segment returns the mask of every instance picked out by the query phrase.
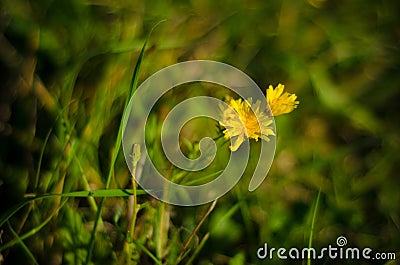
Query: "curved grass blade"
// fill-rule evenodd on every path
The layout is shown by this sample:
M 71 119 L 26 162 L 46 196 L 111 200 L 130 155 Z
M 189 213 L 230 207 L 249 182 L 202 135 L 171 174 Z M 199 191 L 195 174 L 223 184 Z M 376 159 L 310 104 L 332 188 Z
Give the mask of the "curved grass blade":
M 127 100 L 126 99 L 123 114 L 124 118 L 126 112 L 130 97 L 132 96 L 135 91 L 137 87 L 139 73 L 141 64 L 148 41 L 152 32 L 162 21 L 158 22 L 151 30 L 147 36 L 140 53 L 132 76 L 130 87 Z M 113 154 L 109 170 L 105 187 L 107 189 L 109 188 L 114 170 L 114 166 L 121 146 L 122 140 L 122 134 L 123 128 L 124 123 L 122 118 L 119 126 L 117 138 L 114 145 Z M 92 232 L 88 247 L 87 255 L 85 264 L 90 264 L 91 256 L 93 251 L 95 238 L 98 224 L 101 217 L 103 207 L 105 202 L 105 197 L 100 202 L 98 210 L 95 218 Z
M 59 209 L 63 207 L 64 203 L 62 203 L 55 211 L 38 226 L 32 229 L 28 232 L 21 236 L 19 236 L 15 238 L 9 242 L 0 247 L 0 253 L 4 251 L 6 249 L 11 247 L 17 243 L 18 243 L 26 239 L 27 238 L 32 236 L 41 230 L 53 217 L 59 210 Z
M 194 253 L 193 254 L 186 263 L 186 265 L 191 265 L 195 259 L 199 254 L 201 250 L 202 250 L 210 235 L 209 231 L 201 240 L 199 244 L 195 249 Z
M 193 180 L 187 181 L 189 182 L 184 182 L 185 185 L 193 185 L 201 182 L 212 178 L 223 172 L 223 170 L 218 170 L 218 171 L 211 173 L 201 177 L 197 178 Z
M 10 224 L 8 222 L 9 229 L 15 238 L 15 240 L 18 242 L 15 242 L 20 244 L 22 249 L 24 250 L 32 263 L 36 265 L 40 265 L 39 264 L 36 260 L 33 254 L 32 253 L 23 241 L 19 236 L 14 230 Z
M 34 187 L 36 191 L 37 188 L 39 183 L 39 179 L 40 175 L 42 161 L 45 150 L 49 139 L 52 131 L 52 127 L 47 134 L 44 141 L 40 154 L 37 168 L 37 172 L 35 178 Z

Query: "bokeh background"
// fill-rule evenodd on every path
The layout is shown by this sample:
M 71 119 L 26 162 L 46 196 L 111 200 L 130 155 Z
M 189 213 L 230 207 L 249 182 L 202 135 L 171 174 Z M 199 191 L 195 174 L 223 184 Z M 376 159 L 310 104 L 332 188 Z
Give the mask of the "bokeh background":
M 0 121 L 0 209 L 2 213 L 30 194 L 61 193 L 78 190 L 104 188 L 116 137 L 133 70 L 145 39 L 154 25 L 165 19 L 152 33 L 142 62 L 139 83 L 164 66 L 192 59 L 206 59 L 224 62 L 245 71 L 264 91 L 268 84 L 284 83 L 288 92 L 298 94 L 300 105 L 293 113 L 276 118 L 278 135 L 275 160 L 266 180 L 254 193 L 247 192 L 249 176 L 245 177 L 235 189 L 221 199 L 197 232 L 181 264 L 261 264 L 256 255 L 257 249 L 265 243 L 272 247 L 307 247 L 312 229 L 312 246 L 319 248 L 335 244 L 337 236 L 345 236 L 352 247 L 369 247 L 378 252 L 400 252 L 400 107 L 400 63 L 399 59 L 400 25 L 400 2 L 387 0 L 365 1 L 302 0 L 246 1 L 186 1 L 36 0 L 0 0 L 0 58 L 1 62 Z M 22 209 L 0 229 L 0 244 L 4 245 L 17 235 L 23 235 L 42 224 L 50 216 L 49 222 L 18 244 L 1 251 L 0 264 L 84 264 L 95 213 L 92 204 L 86 198 L 72 198 L 67 200 L 51 199 L 35 202 Z M 139 214 L 135 232 L 143 247 L 164 264 L 174 264 L 186 240 L 208 209 L 209 205 L 188 208 L 163 205 L 148 196 L 140 196 L 140 203 L 145 206 Z M 120 230 L 128 223 L 127 198 L 108 198 L 102 215 L 106 227 L 97 235 L 92 264 L 122 264 L 124 234 Z M 121 151 L 114 171 L 111 188 L 130 188 L 130 176 Z M 171 93 L 176 102 L 201 91 L 220 97 L 225 93 L 195 86 L 183 93 Z M 322 259 L 311 264 L 392 264 L 387 261 L 359 261 Z M 154 124 L 163 117 L 170 107 L 168 98 L 154 111 Z M 137 248 L 136 264 L 155 264 L 146 251 Z M 203 124 L 186 135 L 190 142 L 206 133 Z M 272 264 L 287 264 L 287 260 L 266 260 Z M 301 264 L 306 261 L 298 260 L 292 264 Z

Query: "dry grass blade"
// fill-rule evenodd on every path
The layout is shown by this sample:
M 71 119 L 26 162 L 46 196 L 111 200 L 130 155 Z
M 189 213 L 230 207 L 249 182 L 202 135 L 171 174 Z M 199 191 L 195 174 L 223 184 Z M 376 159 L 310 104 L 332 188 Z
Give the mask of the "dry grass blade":
M 195 236 L 199 229 L 206 219 L 211 213 L 215 207 L 218 200 L 215 200 L 211 205 L 207 212 L 205 213 L 200 221 L 196 226 L 185 243 L 183 248 L 181 252 L 178 257 L 177 262 L 178 263 L 180 262 L 184 254 L 193 238 Z

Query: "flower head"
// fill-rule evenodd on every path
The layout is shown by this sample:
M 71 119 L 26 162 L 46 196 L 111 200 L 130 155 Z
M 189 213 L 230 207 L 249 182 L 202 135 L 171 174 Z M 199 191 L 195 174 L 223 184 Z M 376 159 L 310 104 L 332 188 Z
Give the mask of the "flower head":
M 246 138 L 254 138 L 257 142 L 259 138 L 268 141 L 270 140 L 268 136 L 274 136 L 275 134 L 271 125 L 273 121 L 266 112 L 262 111 L 260 106 L 261 102 L 259 100 L 253 105 L 251 97 L 246 101 L 239 99 L 235 100 L 230 98 L 226 101 L 231 108 L 220 105 L 220 107 L 222 114 L 222 120 L 219 122 L 221 126 L 225 126 L 224 135 L 225 139 L 234 138 L 233 142 L 229 149 L 232 151 L 236 151 L 245 140 Z M 254 110 L 253 113 L 252 106 Z
M 296 101 L 297 97 L 295 94 L 291 94 L 287 92 L 283 93 L 284 87 L 284 85 L 280 84 L 278 84 L 278 85 L 275 89 L 270 85 L 266 92 L 266 98 L 272 112 L 273 116 L 278 116 L 284 114 L 289 113 L 295 109 L 299 103 L 299 101 Z

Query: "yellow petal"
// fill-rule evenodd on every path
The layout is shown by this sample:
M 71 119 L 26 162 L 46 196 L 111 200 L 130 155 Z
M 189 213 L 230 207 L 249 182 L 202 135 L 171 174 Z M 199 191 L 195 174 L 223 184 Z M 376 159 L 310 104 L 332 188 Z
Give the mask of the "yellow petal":
M 284 89 L 284 85 L 280 84 L 279 83 L 275 89 L 270 85 L 266 92 L 266 97 L 272 113 L 274 116 L 278 116 L 284 114 L 289 113 L 295 109 L 299 103 L 299 101 L 296 101 L 297 97 L 295 94 L 291 94 L 287 92 L 283 93 Z

